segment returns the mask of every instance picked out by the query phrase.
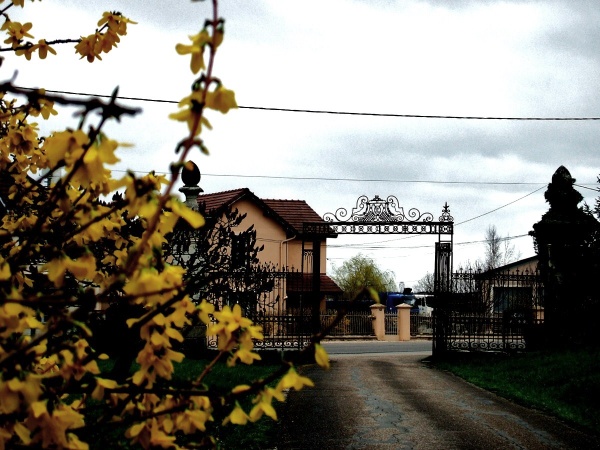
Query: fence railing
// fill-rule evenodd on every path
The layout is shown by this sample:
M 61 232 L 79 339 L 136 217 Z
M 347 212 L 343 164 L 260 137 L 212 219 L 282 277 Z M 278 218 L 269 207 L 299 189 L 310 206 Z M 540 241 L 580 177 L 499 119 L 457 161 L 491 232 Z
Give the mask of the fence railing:
M 433 322 L 431 316 L 427 316 L 419 315 L 415 313 L 411 313 L 410 318 L 410 332 L 411 336 L 426 335 L 433 335 Z M 398 335 L 398 316 L 396 312 L 386 312 L 385 317 L 385 331 L 386 335 Z
M 398 317 L 396 312 L 386 312 L 385 315 L 385 334 L 388 335 L 397 335 L 398 333 Z
M 424 335 L 433 335 L 433 320 L 432 316 L 424 316 L 416 314 L 411 314 L 410 319 L 410 324 L 411 336 Z
M 342 336 L 370 336 L 374 335 L 372 320 L 372 314 L 368 311 L 351 311 L 345 315 L 338 325 L 337 325 L 329 332 L 329 336 L 337 337 Z M 337 310 L 328 310 L 321 312 L 321 322 L 322 326 L 326 326 L 332 322 L 337 315 Z
M 544 320 L 543 287 L 538 273 L 525 271 L 503 272 L 492 271 L 488 272 L 462 271 L 453 274 L 451 292 L 441 295 L 434 311 L 434 347 L 435 351 L 470 350 L 491 350 L 495 351 L 524 350 L 535 340 Z

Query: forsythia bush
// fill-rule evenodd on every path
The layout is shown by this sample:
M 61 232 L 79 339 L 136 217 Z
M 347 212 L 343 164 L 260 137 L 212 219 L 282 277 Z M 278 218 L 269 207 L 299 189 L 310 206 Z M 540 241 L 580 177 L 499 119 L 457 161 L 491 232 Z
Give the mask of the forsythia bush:
M 282 363 L 282 368 L 266 379 L 237 387 L 223 395 L 205 384 L 205 378 L 219 358 L 227 358 L 230 367 L 239 361 L 248 365 L 261 357 L 253 349 L 254 341 L 262 338 L 261 327 L 244 318 L 238 305 L 217 311 L 208 302 L 193 303 L 184 290 L 182 268 L 168 264 L 162 250 L 166 237 L 182 219 L 197 229 L 205 222 L 200 214 L 187 208 L 171 191 L 192 150 L 207 151 L 200 136 L 203 127 L 211 126 L 205 117 L 206 108 L 224 113 L 236 106 L 235 96 L 211 73 L 215 54 L 224 37 L 223 20 L 218 17 L 216 0 L 212 16 L 187 44 L 178 44 L 175 51 L 190 58 L 191 71 L 197 76 L 191 94 L 179 102 L 180 110 L 170 118 L 187 123 L 188 133 L 175 147 L 178 158 L 171 166 L 171 178 L 149 174 L 138 178 L 132 171 L 119 180 L 112 177 L 109 166 L 117 162 L 119 143 L 103 134 L 106 122 L 139 112 L 117 103 L 117 92 L 109 101 L 75 99 L 22 88 L 10 82 L 0 83 L 0 178 L 8 193 L 0 205 L 2 220 L 0 240 L 0 449 L 26 446 L 50 448 L 86 449 L 85 438 L 90 429 L 124 427 L 127 438 L 145 448 L 178 448 L 184 440 L 187 446 L 215 445 L 211 424 L 218 418 L 223 423 L 242 424 L 257 420 L 264 414 L 276 420 L 273 399 L 284 400 L 284 390 L 313 384 L 298 373 L 291 363 Z M 74 42 L 76 53 L 91 63 L 116 46 L 134 22 L 118 12 L 104 12 L 94 33 L 81 39 L 33 42 L 33 25 L 10 20 L 14 9 L 35 7 L 20 0 L 0 1 L 6 44 L 0 51 L 10 51 L 29 59 L 36 54 L 43 59 L 56 53 L 52 45 Z M 127 304 L 141 312 L 125 318 L 130 331 L 143 340 L 135 358 L 137 371 L 123 378 L 100 370 L 97 362 L 108 357 L 93 349 L 88 321 L 98 305 Z M 175 345 L 183 340 L 181 329 L 196 319 L 207 325 L 207 335 L 218 335 L 219 355 L 189 382 L 173 384 L 174 364 L 185 359 Z M 80 107 L 77 128 L 54 132 L 45 138 L 39 135 L 35 120 L 52 120 L 56 103 Z M 311 348 L 321 366 L 328 366 L 327 356 L 316 338 Z M 240 405 L 240 398 L 253 397 L 253 407 L 246 412 Z M 225 411 L 220 419 L 214 411 Z

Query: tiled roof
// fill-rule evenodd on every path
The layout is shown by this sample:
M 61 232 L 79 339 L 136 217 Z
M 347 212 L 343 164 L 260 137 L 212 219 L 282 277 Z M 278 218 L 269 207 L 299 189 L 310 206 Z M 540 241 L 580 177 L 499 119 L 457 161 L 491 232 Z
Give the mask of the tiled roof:
M 230 206 L 250 192 L 247 188 L 243 188 L 239 189 L 207 194 L 199 194 L 197 200 L 199 205 L 204 203 L 206 212 L 217 210 Z
M 264 199 L 259 198 L 247 188 L 239 189 L 209 194 L 200 194 L 198 197 L 198 205 L 204 204 L 207 213 L 231 207 L 238 201 L 245 198 L 251 199 L 269 216 L 278 222 L 291 233 L 297 235 L 303 234 L 303 222 L 323 222 L 323 219 L 303 200 L 286 200 Z
M 292 292 L 312 292 L 312 274 L 306 273 L 302 274 L 298 273 L 288 274 L 288 280 L 287 291 Z M 335 283 L 335 281 L 325 274 L 320 274 L 320 293 L 331 294 L 342 294 L 343 290 Z
M 303 200 L 285 200 L 263 199 L 263 202 L 273 210 L 289 224 L 295 229 L 298 234 L 303 232 L 303 222 L 323 222 L 323 219 Z

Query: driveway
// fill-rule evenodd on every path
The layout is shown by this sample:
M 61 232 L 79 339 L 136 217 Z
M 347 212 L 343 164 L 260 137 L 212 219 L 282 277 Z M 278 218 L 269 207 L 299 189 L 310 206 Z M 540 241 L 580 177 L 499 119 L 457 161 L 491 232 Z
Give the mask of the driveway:
M 588 435 L 542 413 L 522 407 L 475 387 L 448 373 L 432 369 L 421 360 L 428 354 L 413 343 L 406 343 L 410 351 L 401 351 L 402 346 L 395 347 L 393 352 L 377 352 L 382 347 L 374 341 L 372 351 L 356 355 L 343 352 L 338 344 L 330 348 L 332 364 L 328 372 L 316 366 L 305 367 L 303 372 L 315 381 L 316 387 L 290 393 L 288 400 L 280 409 L 281 423 L 278 449 L 510 449 L 585 449 L 600 448 L 598 437 Z

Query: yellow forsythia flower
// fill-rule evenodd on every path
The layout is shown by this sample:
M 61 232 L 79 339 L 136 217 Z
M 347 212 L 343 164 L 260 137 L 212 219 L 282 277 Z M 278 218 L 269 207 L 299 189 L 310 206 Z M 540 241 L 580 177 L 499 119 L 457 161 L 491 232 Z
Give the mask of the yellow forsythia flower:
M 250 419 L 255 422 L 261 418 L 263 414 L 265 414 L 275 421 L 277 420 L 277 415 L 275 410 L 272 404 L 272 399 L 273 397 L 268 390 L 262 392 L 255 401 L 256 403 L 252 409 L 249 414 Z
M 100 33 L 95 33 L 83 38 L 75 47 L 76 53 L 80 54 L 82 58 L 86 57 L 88 62 L 93 62 L 95 58 L 102 60 L 97 49 L 97 42 L 100 37 Z
M 199 213 L 191 209 L 176 199 L 172 199 L 170 205 L 172 209 L 174 214 L 182 218 L 188 222 L 192 227 L 197 229 L 205 224 L 205 220 L 203 216 Z
M 326 351 L 322 346 L 322 345 L 317 343 L 316 345 L 315 343 L 315 359 L 318 365 L 326 369 L 330 369 L 330 363 L 328 355 Z
M 8 38 L 3 42 L 10 45 L 14 48 L 20 46 L 22 41 L 24 37 L 33 38 L 29 31 L 32 27 L 32 23 L 28 22 L 29 23 L 22 24 L 19 22 L 12 22 L 7 20 L 0 29 L 3 30 L 7 30 Z
M 235 97 L 234 91 L 227 89 L 220 85 L 216 90 L 211 92 L 209 91 L 206 96 L 206 106 L 212 109 L 217 110 L 224 114 L 230 110 L 238 107 Z
M 282 378 L 278 384 L 278 388 L 285 389 L 294 388 L 295 390 L 299 390 L 306 386 L 314 387 L 314 383 L 309 378 L 299 375 L 294 368 L 290 368 L 287 374 Z
M 192 42 L 192 45 L 176 44 L 176 50 L 179 55 L 191 54 L 190 68 L 194 74 L 198 73 L 200 70 L 205 68 L 205 65 L 203 57 L 204 47 L 212 40 L 209 34 L 206 30 L 202 30 L 199 34 L 189 36 L 189 38 Z
M 10 279 L 11 275 L 10 265 L 4 262 L 0 264 L 0 281 L 4 281 Z
M 42 40 L 39 40 L 37 45 L 38 55 L 40 59 L 45 59 L 47 56 L 48 52 L 49 52 L 55 55 L 57 54 L 55 50 L 49 45 L 47 43 L 45 39 L 40 39 Z
M 237 401 L 235 407 L 232 411 L 228 417 L 224 420 L 223 424 L 230 423 L 238 425 L 243 425 L 247 424 L 247 423 L 250 418 L 241 407 Z
M 104 12 L 102 18 L 98 21 L 97 25 L 100 27 L 106 24 L 111 31 L 120 35 L 127 35 L 127 23 L 136 24 L 138 23 L 131 20 L 119 13 L 113 12 Z
M 89 140 L 87 134 L 81 130 L 77 130 L 73 131 L 65 131 L 57 133 L 45 139 L 43 147 L 51 167 L 55 167 L 60 161 L 69 159 L 74 160 L 80 157 L 83 153 L 83 147 Z

